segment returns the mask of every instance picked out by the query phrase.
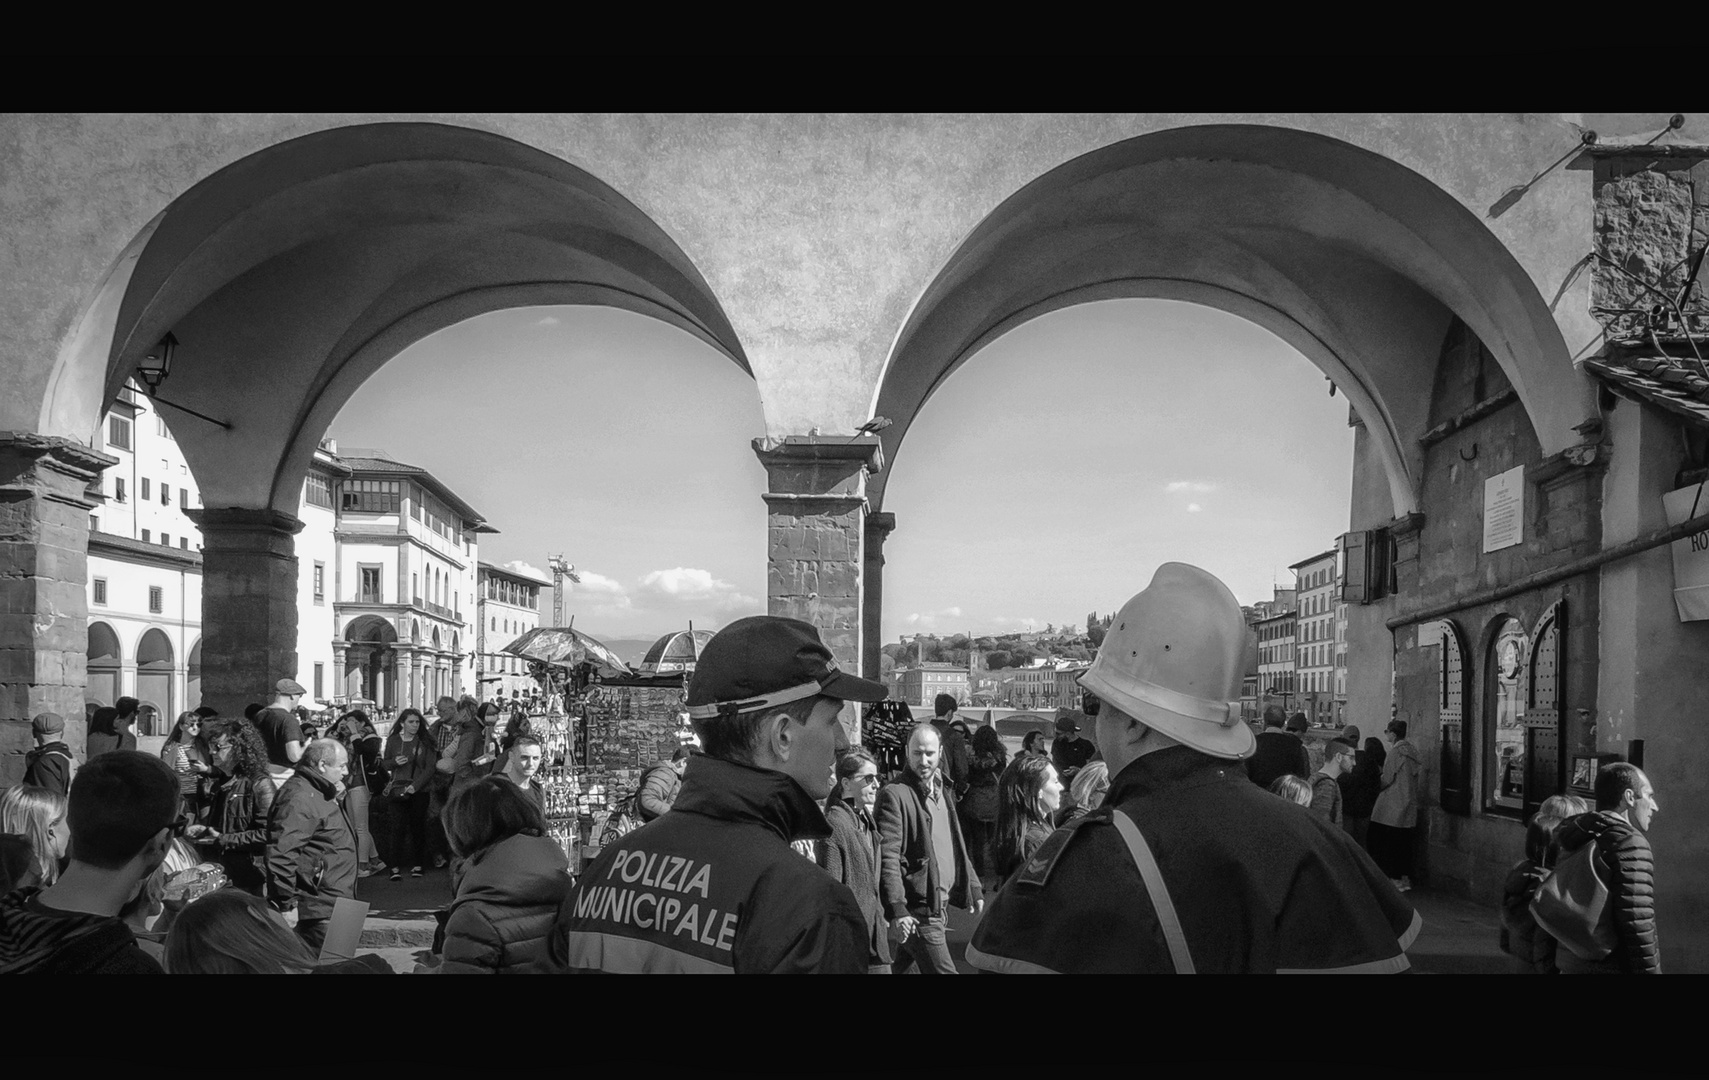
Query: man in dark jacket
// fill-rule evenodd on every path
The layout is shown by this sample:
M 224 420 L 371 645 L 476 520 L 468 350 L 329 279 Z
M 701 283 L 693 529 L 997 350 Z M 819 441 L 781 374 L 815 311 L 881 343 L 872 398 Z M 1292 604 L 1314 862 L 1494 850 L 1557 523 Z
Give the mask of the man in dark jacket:
M 1074 718 L 1064 715 L 1056 721 L 1055 728 L 1057 734 L 1052 743 L 1050 753 L 1052 765 L 1056 768 L 1060 780 L 1066 788 L 1079 770 L 1097 755 L 1096 745 L 1080 735 L 1080 726 Z
M 996 972 L 1127 973 L 1398 972 L 1410 966 L 1405 951 L 1423 924 L 1409 904 L 1345 832 L 1244 781 L 1237 762 L 1252 753 L 1254 736 L 1239 714 L 1249 631 L 1234 595 L 1215 577 L 1196 567 L 1166 562 L 1146 589 L 1123 606 L 1082 684 L 1099 698 L 1096 738 L 1113 780 L 1101 807 L 1051 835 L 998 895 L 978 927 L 966 956 L 975 967 Z
M 690 758 L 672 811 L 611 843 L 585 871 L 559 912 L 548 945 L 555 967 L 574 972 L 647 973 L 866 973 L 868 963 L 867 927 L 852 892 L 790 847 L 795 839 L 823 839 L 831 834 L 820 804 L 832 788 L 837 753 L 850 744 L 838 717 L 844 701 L 882 701 L 885 687 L 841 672 L 813 626 L 799 620 L 762 616 L 738 620 L 719 632 L 703 649 L 688 688 L 686 704 L 704 753 Z
M 26 756 L 23 783 L 48 789 L 62 796 L 68 795 L 77 765 L 69 748 L 63 740 L 64 720 L 58 713 L 44 712 L 32 718 L 32 732 L 36 745 Z
M 348 773 L 348 756 L 343 746 L 334 739 L 315 739 L 306 747 L 293 775 L 281 786 L 269 813 L 266 864 L 268 901 L 291 923 L 305 943 L 317 953 L 324 942 L 335 902 L 339 897 L 354 898 L 358 873 L 356 832 L 341 803 L 342 782 Z
M 1287 720 L 1284 708 L 1271 704 L 1263 711 L 1265 731 L 1257 736 L 1253 752 L 1245 763 L 1248 779 L 1267 792 L 1277 778 L 1286 774 L 1295 775 L 1305 781 L 1311 774 L 1309 755 L 1301 739 L 1284 728 Z
M 900 937 L 901 952 L 893 969 L 900 974 L 916 963 L 924 974 L 957 974 L 945 940 L 949 903 L 978 914 L 983 906 L 982 887 L 965 846 L 952 787 L 941 771 L 941 743 L 933 725 L 920 725 L 911 732 L 908 743 L 909 766 L 899 781 L 886 786 L 879 793 L 876 810 L 881 852 L 880 894 L 885 916 Z
M 171 846 L 180 806 L 179 776 L 155 756 L 132 751 L 109 751 L 83 766 L 69 798 L 70 864 L 54 884 L 44 889 L 29 887 L 0 898 L 0 973 L 79 974 L 161 974 L 160 965 L 141 950 L 119 913 L 164 860 Z
M 937 694 L 934 703 L 935 716 L 930 725 L 939 733 L 941 750 L 940 768 L 958 797 L 966 792 L 971 761 L 971 753 L 967 739 L 956 725 L 959 704 L 951 694 Z
M 1645 834 L 1655 813 L 1659 810 L 1650 781 L 1638 767 L 1622 761 L 1603 766 L 1595 780 L 1596 811 L 1567 819 L 1556 834 L 1560 852 L 1555 868 L 1587 844 L 1595 844 L 1599 875 L 1608 887 L 1608 902 L 1613 908 L 1612 924 L 1618 944 L 1606 959 L 1588 960 L 1577 956 L 1563 944 L 1556 952 L 1556 964 L 1563 974 L 1592 973 L 1660 974 L 1661 969 L 1655 922 L 1652 848 Z

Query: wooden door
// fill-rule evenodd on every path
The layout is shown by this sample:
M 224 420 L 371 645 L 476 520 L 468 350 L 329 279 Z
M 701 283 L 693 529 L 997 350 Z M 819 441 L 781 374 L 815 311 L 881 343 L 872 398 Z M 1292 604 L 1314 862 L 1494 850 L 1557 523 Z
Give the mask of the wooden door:
M 1529 820 L 1544 800 L 1565 790 L 1561 749 L 1562 711 L 1563 692 L 1560 637 L 1564 611 L 1562 602 L 1556 602 L 1540 620 L 1531 640 L 1531 653 L 1527 660 L 1527 691 L 1526 708 L 1524 817 Z
M 1441 806 L 1447 812 L 1468 815 L 1471 805 L 1470 756 L 1465 733 L 1465 653 L 1461 639 L 1452 622 L 1442 621 L 1441 626 L 1439 670 L 1439 703 Z

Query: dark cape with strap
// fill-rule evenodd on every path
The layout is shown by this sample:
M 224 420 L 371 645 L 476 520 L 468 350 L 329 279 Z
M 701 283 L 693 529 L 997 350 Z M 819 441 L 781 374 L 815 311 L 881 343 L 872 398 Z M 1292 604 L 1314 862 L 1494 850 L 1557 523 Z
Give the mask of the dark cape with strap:
M 1138 758 L 1115 778 L 1104 806 L 1055 833 L 1001 889 L 976 931 L 966 957 L 975 967 L 994 972 L 1171 973 L 1174 969 L 1158 917 L 1131 854 L 1110 819 L 1117 806 L 1132 818 L 1155 855 L 1198 972 L 1397 972 L 1409 968 L 1405 952 L 1422 924 L 1415 911 L 1351 837 L 1307 810 L 1251 785 L 1239 763 L 1217 759 L 1185 747 L 1173 747 Z

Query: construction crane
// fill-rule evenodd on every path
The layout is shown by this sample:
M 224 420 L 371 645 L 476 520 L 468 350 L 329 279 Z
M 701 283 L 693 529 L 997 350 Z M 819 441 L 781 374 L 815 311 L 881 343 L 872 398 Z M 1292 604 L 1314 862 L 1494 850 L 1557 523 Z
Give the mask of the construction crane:
M 549 566 L 552 572 L 554 589 L 553 612 L 553 626 L 560 627 L 565 625 L 564 601 L 565 597 L 564 586 L 566 577 L 571 583 L 581 583 L 573 565 L 568 563 L 562 554 L 549 556 Z

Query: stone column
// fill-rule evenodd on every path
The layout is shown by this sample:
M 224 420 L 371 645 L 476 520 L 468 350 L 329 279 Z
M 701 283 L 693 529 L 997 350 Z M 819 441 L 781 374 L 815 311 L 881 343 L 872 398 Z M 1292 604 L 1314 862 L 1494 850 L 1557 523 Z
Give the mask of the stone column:
M 768 613 L 807 621 L 815 626 L 842 668 L 861 673 L 865 522 L 866 512 L 865 479 L 883 468 L 882 448 L 875 435 L 850 436 L 789 436 L 781 442 L 754 440 L 754 449 L 768 473 L 768 492 L 763 496 L 768 509 Z M 841 718 L 852 742 L 860 738 L 859 710 L 850 706 Z
M 815 625 L 839 662 L 850 670 L 860 671 L 866 476 L 882 469 L 882 453 L 876 436 L 852 436 L 789 436 L 780 443 L 756 439 L 753 448 L 768 472 L 769 490 L 763 497 L 768 509 L 768 609 L 771 614 L 801 619 Z
M 34 714 L 51 710 L 65 717 L 67 743 L 80 753 L 86 736 L 84 703 L 87 653 L 87 551 L 90 513 L 97 503 L 89 490 L 116 460 L 71 440 L 25 432 L 0 432 L 0 789 L 21 780 L 25 752 L 34 745 L 29 722 Z
M 272 510 L 202 508 L 184 511 L 199 527 L 203 536 L 203 701 L 226 715 L 240 715 L 247 702 L 270 699 L 274 682 L 287 676 L 302 681 L 298 670 L 298 561 L 294 553 L 294 536 L 304 524 L 292 515 Z
M 344 684 L 346 665 L 346 646 L 341 642 L 335 641 L 331 649 L 332 665 L 332 697 L 344 695 L 346 691 Z
M 884 562 L 883 544 L 895 527 L 895 514 L 886 512 L 867 513 L 865 524 L 863 572 L 864 595 L 862 610 L 862 674 L 867 678 L 880 679 L 883 638 L 882 633 L 882 583 Z

